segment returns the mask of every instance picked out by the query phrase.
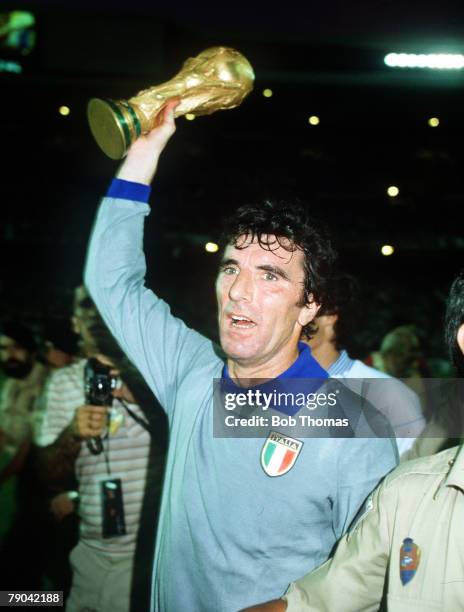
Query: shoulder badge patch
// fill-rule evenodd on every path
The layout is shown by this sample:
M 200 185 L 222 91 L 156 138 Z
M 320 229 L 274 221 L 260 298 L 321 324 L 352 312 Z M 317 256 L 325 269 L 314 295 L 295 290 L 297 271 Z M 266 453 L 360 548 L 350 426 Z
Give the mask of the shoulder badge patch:
M 404 539 L 403 544 L 400 550 L 400 578 L 403 586 L 412 580 L 418 568 L 420 560 L 420 549 L 413 541 L 413 539 L 408 537 Z
M 277 432 L 270 432 L 270 433 L 263 446 L 261 453 L 261 466 L 267 475 L 273 477 L 282 476 L 291 470 L 294 465 L 303 446 L 303 442 Z

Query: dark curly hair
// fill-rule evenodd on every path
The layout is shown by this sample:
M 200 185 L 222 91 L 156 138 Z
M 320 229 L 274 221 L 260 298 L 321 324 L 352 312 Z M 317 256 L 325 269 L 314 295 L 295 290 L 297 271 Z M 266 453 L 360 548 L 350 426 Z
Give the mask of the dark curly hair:
M 457 342 L 457 336 L 459 328 L 464 322 L 464 271 L 461 271 L 452 284 L 447 302 L 445 318 L 445 341 L 448 348 L 449 354 L 452 361 L 457 370 L 459 376 L 464 376 L 464 356 Z
M 304 286 L 299 305 L 303 306 L 314 301 L 321 305 L 330 300 L 330 279 L 335 261 L 337 257 L 326 228 L 312 219 L 300 201 L 275 201 L 267 199 L 260 204 L 250 204 L 241 206 L 225 223 L 221 242 L 223 247 L 230 244 L 238 248 L 246 248 L 239 239 L 243 236 L 247 236 L 252 240 L 256 240 L 263 249 L 273 251 L 281 247 L 289 252 L 302 251 L 304 256 Z M 303 328 L 303 333 L 309 337 L 314 333 L 314 326 L 312 322 Z
M 324 304 L 318 312 L 318 316 L 331 315 L 339 315 L 334 326 L 335 340 L 335 346 L 337 350 L 346 349 L 349 344 L 353 344 L 353 332 L 357 329 L 359 317 L 358 299 L 359 289 L 359 284 L 355 277 L 348 274 L 336 272 L 331 278 L 330 283 L 331 287 L 328 300 Z

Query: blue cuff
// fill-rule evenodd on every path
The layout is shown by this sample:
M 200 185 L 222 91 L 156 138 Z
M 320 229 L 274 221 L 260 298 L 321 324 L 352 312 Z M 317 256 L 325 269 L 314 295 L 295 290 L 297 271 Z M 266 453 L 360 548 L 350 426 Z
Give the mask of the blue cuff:
M 151 186 L 115 178 L 112 182 L 107 192 L 107 197 L 132 200 L 144 203 L 148 203 L 149 198 L 151 191 Z

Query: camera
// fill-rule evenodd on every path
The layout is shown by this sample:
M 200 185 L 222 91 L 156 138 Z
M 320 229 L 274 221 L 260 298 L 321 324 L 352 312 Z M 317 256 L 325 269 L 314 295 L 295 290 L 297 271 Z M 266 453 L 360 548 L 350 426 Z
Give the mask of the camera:
M 92 358 L 87 361 L 84 372 L 85 398 L 86 403 L 97 406 L 111 406 L 113 402 L 113 396 L 112 392 L 117 388 L 117 379 L 110 374 L 111 368 L 103 364 L 95 358 Z

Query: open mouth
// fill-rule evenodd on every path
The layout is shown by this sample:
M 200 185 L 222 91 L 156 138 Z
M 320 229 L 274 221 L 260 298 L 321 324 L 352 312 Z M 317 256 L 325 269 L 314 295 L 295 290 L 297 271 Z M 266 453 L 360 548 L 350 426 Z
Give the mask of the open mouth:
M 250 329 L 256 326 L 256 323 L 250 319 L 244 316 L 238 315 L 230 315 L 230 318 L 232 323 L 232 327 L 239 329 Z

